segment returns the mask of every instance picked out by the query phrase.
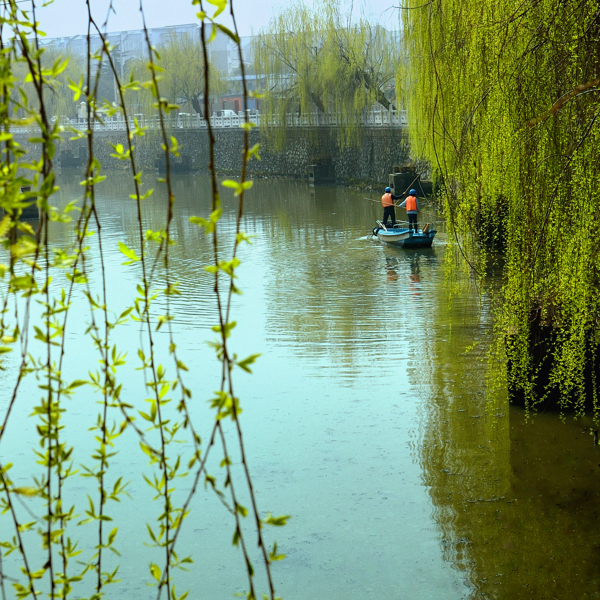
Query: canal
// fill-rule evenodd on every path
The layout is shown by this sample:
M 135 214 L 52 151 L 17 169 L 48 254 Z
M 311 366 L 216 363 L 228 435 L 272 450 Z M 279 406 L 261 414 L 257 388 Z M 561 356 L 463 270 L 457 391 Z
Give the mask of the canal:
M 235 298 L 231 347 L 240 357 L 260 353 L 252 374 L 235 373 L 249 463 L 260 511 L 292 515 L 286 527 L 265 530 L 286 558 L 272 567 L 277 591 L 284 599 L 374 600 L 600 598 L 600 450 L 592 441 L 593 422 L 545 413 L 527 418 L 522 409 L 508 406 L 503 390 L 487 384 L 493 312 L 490 300 L 446 255 L 446 236 L 432 206 L 424 207 L 419 224 L 438 221 L 440 230 L 431 249 L 410 251 L 383 246 L 369 235 L 381 211 L 376 194 L 336 187 L 309 188 L 304 182 L 258 180 L 247 196 L 243 227 L 253 242 L 241 248 L 238 286 L 243 293 Z M 213 420 L 208 403 L 219 383 L 218 364 L 209 345 L 217 319 L 211 277 L 203 270 L 212 255 L 209 241 L 188 217 L 209 215 L 209 182 L 202 176 L 178 175 L 174 182 L 177 209 L 171 232 L 177 243 L 170 248 L 171 278 L 179 282 L 179 295 L 173 297 L 173 328 L 180 358 L 189 368 L 184 380 L 193 393 L 191 409 L 201 436 L 208 435 Z M 147 565 L 159 560 L 147 543 L 146 523 L 154 523 L 160 511 L 143 477 L 151 471 L 133 432 L 128 429 L 119 441 L 109 471 L 129 482 L 129 496 L 109 507 L 118 533 L 120 581 L 107 590 L 107 597 L 126 600 L 155 598 Z M 176 574 L 178 593 L 189 588 L 191 600 L 223 600 L 247 589 L 240 552 L 230 544 L 235 526 L 214 494 L 208 490 L 196 494 L 179 553 L 194 556 L 190 571 Z M 98 189 L 109 306 L 117 315 L 132 302 L 140 275 L 119 250 L 119 240 L 140 254 L 129 177 L 113 173 Z M 3 464 L 12 462 L 15 485 L 29 485 L 41 469 L 36 463 L 35 421 L 30 415 L 41 394 L 33 375 L 26 377 L 0 446 Z M 63 424 L 74 449 L 74 465 L 89 465 L 95 442 L 90 432 L 99 410 L 99 397 L 84 385 L 68 402 Z M 99 357 L 85 334 L 90 314 L 80 288 L 75 295 L 67 338 L 66 375 L 87 380 Z M 128 360 L 118 373 L 124 399 L 136 408 L 145 409 L 137 352 L 140 324 L 131 321 L 117 328 L 113 338 Z M 164 191 L 159 188 L 144 205 L 144 229 L 160 229 L 164 219 Z M 15 381 L 18 355 L 8 355 L 3 362 L 0 414 L 5 414 Z M 77 174 L 64 170 L 55 203 L 64 205 L 82 194 Z M 221 224 L 224 250 L 234 231 L 236 205 L 226 189 Z M 67 489 L 82 515 L 94 486 L 77 475 Z M 69 224 L 51 226 L 51 240 L 61 245 L 73 238 Z M 74 528 L 84 553 L 93 553 L 93 539 L 84 525 Z M 157 331 L 158 357 L 169 364 L 167 328 Z M 20 564 L 17 552 L 3 558 L 4 573 L 15 577 Z M 98 293 L 100 264 L 97 253 L 91 253 L 88 268 Z M 56 296 L 66 281 L 57 268 L 51 289 Z M 159 295 L 152 309 L 155 315 L 164 314 L 164 297 Z M 37 513 L 36 499 L 24 501 L 20 510 Z M 221 481 L 224 473 L 216 460 L 208 469 Z M 7 538 L 11 524 L 3 514 L 0 529 Z M 258 590 L 268 591 L 261 574 L 257 574 Z M 157 265 L 156 287 L 165 273 Z M 32 355 L 44 350 L 32 340 Z M 34 537 L 27 541 L 35 557 Z M 182 479 L 183 493 L 192 484 Z M 252 559 L 260 555 L 251 543 Z M 81 586 L 76 593 L 92 595 Z

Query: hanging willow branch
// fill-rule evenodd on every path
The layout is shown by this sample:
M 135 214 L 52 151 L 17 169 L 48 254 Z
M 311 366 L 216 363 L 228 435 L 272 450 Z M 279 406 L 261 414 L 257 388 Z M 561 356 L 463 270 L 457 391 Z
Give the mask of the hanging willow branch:
M 1 317 L 0 322 L 0 358 L 19 348 L 19 358 L 10 366 L 15 377 L 0 416 L 0 591 L 4 600 L 8 583 L 19 598 L 35 597 L 40 593 L 65 600 L 85 596 L 96 600 L 108 594 L 119 578 L 119 524 L 125 518 L 118 504 L 128 496 L 127 484 L 113 462 L 126 430 L 139 442 L 140 455 L 127 457 L 139 469 L 146 464 L 145 482 L 155 495 L 155 521 L 134 523 L 153 551 L 149 572 L 158 599 L 183 600 L 188 592 L 177 592 L 178 571 L 194 563 L 179 547 L 202 480 L 222 504 L 224 517 L 230 518 L 234 544 L 241 548 L 241 561 L 247 577 L 247 598 L 256 598 L 259 594 L 254 568 L 260 569 L 268 587 L 268 599 L 276 599 L 270 563 L 283 557 L 267 547 L 264 526 L 285 524 L 287 517 L 263 517 L 258 506 L 240 421 L 241 401 L 234 391 L 235 369 L 249 370 L 257 355 L 239 359 L 233 350 L 232 299 L 240 244 L 249 241 L 242 228 L 248 161 L 258 158 L 258 147 L 249 148 L 249 120 L 245 122 L 240 181 L 219 181 L 214 164 L 216 140 L 212 128 L 208 128 L 212 209 L 209 214 L 190 218 L 211 241 L 213 252 L 206 270 L 214 277 L 213 300 L 218 316 L 213 344 L 219 364 L 220 388 L 212 399 L 213 419 L 207 425 L 194 419 L 188 405 L 195 391 L 186 382 L 187 367 L 179 350 L 171 297 L 179 293 L 172 270 L 173 221 L 179 208 L 171 177 L 171 161 L 180 149 L 171 127 L 170 114 L 178 107 L 161 92 L 163 83 L 172 91 L 156 49 L 152 47 L 141 1 L 140 9 L 147 50 L 145 70 L 123 82 L 107 35 L 94 19 L 88 0 L 87 64 L 81 73 L 60 56 L 48 64 L 33 11 L 24 10 L 16 0 L 5 0 L 0 39 L 0 139 L 3 143 L 0 176 L 0 237 L 4 248 L 0 266 Z M 104 235 L 106 215 L 96 199 L 105 179 L 96 151 L 105 141 L 94 134 L 96 121 L 116 115 L 125 122 L 125 143 L 110 143 L 111 157 L 128 166 L 131 178 L 137 250 Z M 149 229 L 145 200 L 152 196 L 137 147 L 147 132 L 130 114 L 129 95 L 151 97 L 166 165 L 162 225 L 156 232 Z M 228 2 L 212 0 L 198 12 L 203 65 L 187 64 L 202 81 L 206 115 L 212 85 L 221 86 L 208 61 L 211 32 L 215 27 L 238 45 L 245 105 L 248 95 L 233 5 L 229 5 L 234 32 L 218 21 Z M 54 175 L 56 149 L 79 140 L 87 146 L 87 160 L 80 175 L 82 196 L 59 209 L 52 205 L 58 190 Z M 137 285 L 135 295 L 115 317 L 108 281 L 107 247 L 117 244 Z M 15 485 L 10 454 L 23 449 L 14 439 L 17 417 L 32 412 L 34 439 L 23 440 L 38 463 L 30 485 Z M 91 437 L 91 456 L 81 456 L 83 443 L 73 444 L 66 417 L 76 396 L 87 406 L 94 391 L 102 400 L 92 423 L 77 422 Z M 123 369 L 128 359 L 120 332 L 132 320 L 139 325 L 140 342 L 136 349 L 141 385 L 124 397 Z M 233 188 L 238 203 L 234 238 L 220 237 L 221 186 Z M 82 131 L 60 125 L 61 120 L 49 118 L 56 108 L 85 100 L 88 126 Z M 108 70 L 115 80 L 115 103 L 100 99 L 101 78 Z M 51 239 L 49 226 L 55 222 L 72 225 L 71 237 L 65 243 Z M 35 201 L 41 218 L 37 231 L 19 219 L 24 209 Z M 93 365 L 77 359 L 78 343 L 88 340 L 94 352 Z M 87 501 L 71 497 L 72 482 L 83 475 Z M 30 380 L 41 397 L 32 410 L 22 382 Z M 20 571 L 8 573 L 3 556 L 13 552 L 20 557 Z M 73 317 L 74 307 L 82 304 L 89 317 L 86 331 Z M 260 564 L 252 565 L 250 545 L 253 535 L 261 552 Z M 208 472 L 210 455 L 222 466 L 222 479 Z M 18 127 L 33 125 L 38 129 L 17 141 Z M 163 300 L 166 314 L 156 315 L 156 298 Z M 101 48 L 92 53 L 92 36 L 98 36 Z M 234 423 L 233 433 L 223 426 L 226 417 Z M 143 565 L 139 579 L 146 579 L 148 565 Z M 232 466 L 239 455 L 241 474 Z M 166 338 L 155 333 L 165 324 Z M 33 500 L 31 505 L 21 506 L 23 497 Z M 249 498 L 249 509 L 242 505 L 241 498 Z M 141 397 L 149 407 L 137 405 Z M 75 369 L 76 379 L 66 378 Z M 157 292 L 157 281 L 165 286 Z
M 596 402 L 599 339 L 595 332 L 600 303 L 600 277 L 594 257 L 600 247 L 600 232 L 593 224 L 600 218 L 596 193 L 600 186 L 600 133 L 597 128 L 600 46 L 600 11 L 596 2 L 557 3 L 550 0 L 516 0 L 501 4 L 490 1 L 471 3 L 460 0 L 440 0 L 425 7 L 415 0 L 402 12 L 406 56 L 399 69 L 410 108 L 411 150 L 416 157 L 431 161 L 452 230 L 453 244 L 462 260 L 482 274 L 501 251 L 505 283 L 498 298 L 496 351 L 505 370 L 499 376 L 514 396 L 530 406 L 551 396 L 563 406 L 591 412 L 600 419 Z
M 567 102 L 583 94 L 596 91 L 600 83 L 600 77 L 584 84 L 579 85 L 556 101 L 550 109 L 540 116 L 530 120 L 527 124 L 527 127 L 531 128 L 551 117 L 557 114 Z

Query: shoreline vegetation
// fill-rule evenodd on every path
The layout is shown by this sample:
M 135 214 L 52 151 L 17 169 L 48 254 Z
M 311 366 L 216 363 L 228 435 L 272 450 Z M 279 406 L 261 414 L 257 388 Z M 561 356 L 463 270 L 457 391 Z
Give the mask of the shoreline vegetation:
M 410 106 L 411 152 L 430 161 L 459 262 L 468 264 L 484 286 L 485 265 L 497 251 L 504 253 L 504 286 L 497 297 L 495 361 L 501 366 L 495 370 L 498 384 L 507 386 L 513 399 L 529 408 L 554 404 L 562 413 L 591 414 L 598 421 L 600 278 L 597 258 L 600 247 L 599 209 L 600 73 L 600 10 L 596 2 L 586 1 L 574 5 L 542 0 L 503 3 L 450 0 L 425 4 L 410 0 L 402 12 L 404 61 L 399 75 Z

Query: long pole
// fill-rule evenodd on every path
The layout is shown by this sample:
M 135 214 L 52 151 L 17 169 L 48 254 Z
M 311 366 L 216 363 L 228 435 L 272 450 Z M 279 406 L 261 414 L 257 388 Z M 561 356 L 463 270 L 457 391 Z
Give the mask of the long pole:
M 375 199 L 367 198 L 363 197 L 363 199 L 372 202 L 379 203 L 382 201 Z M 394 204 L 394 207 L 399 208 L 400 208 L 400 205 L 398 205 Z

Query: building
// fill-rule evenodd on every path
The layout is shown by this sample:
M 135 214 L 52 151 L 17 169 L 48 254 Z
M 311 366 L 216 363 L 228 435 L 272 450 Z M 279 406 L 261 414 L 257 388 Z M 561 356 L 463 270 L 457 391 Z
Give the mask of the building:
M 113 49 L 113 57 L 122 74 L 127 61 L 136 58 L 142 57 L 147 54 L 146 33 L 141 29 L 108 33 L 104 36 Z M 214 40 L 209 45 L 209 57 L 213 65 L 227 77 L 236 73 L 239 68 L 240 61 L 238 49 L 234 42 L 225 34 L 218 30 Z M 86 34 L 77 36 L 41 39 L 39 44 L 43 47 L 55 49 L 64 53 L 86 58 L 88 45 Z M 200 33 L 200 24 L 184 24 L 183 25 L 169 26 L 148 29 L 148 36 L 152 46 L 157 47 L 167 42 L 170 37 L 174 35 L 180 36 L 186 34 L 199 39 Z M 244 63 L 248 66 L 252 59 L 252 38 L 248 36 L 241 39 Z M 90 45 L 92 53 L 98 52 L 102 48 L 101 37 L 97 34 L 90 34 Z

